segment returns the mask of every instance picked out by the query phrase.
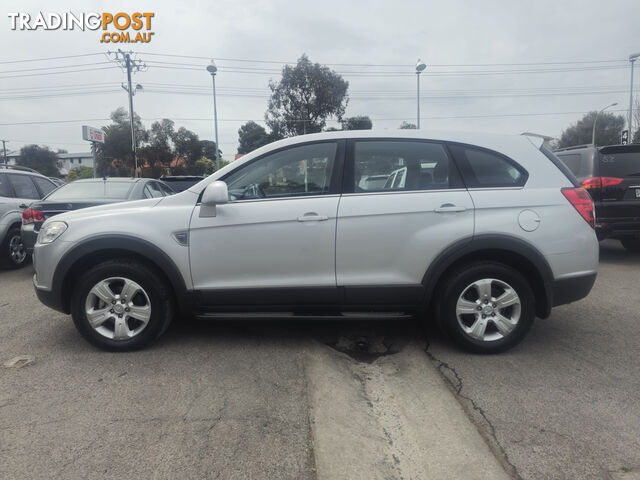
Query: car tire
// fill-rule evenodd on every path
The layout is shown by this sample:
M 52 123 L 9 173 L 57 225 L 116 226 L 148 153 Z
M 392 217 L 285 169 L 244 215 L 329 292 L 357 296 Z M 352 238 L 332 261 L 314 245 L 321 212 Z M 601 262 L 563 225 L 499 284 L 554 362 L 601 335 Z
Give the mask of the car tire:
M 7 269 L 17 269 L 22 267 L 29 262 L 30 257 L 26 251 L 20 235 L 20 227 L 11 227 L 2 242 L 0 249 L 0 267 Z
M 128 351 L 141 349 L 159 337 L 168 327 L 174 316 L 174 307 L 173 292 L 164 279 L 156 270 L 142 263 L 129 259 L 117 259 L 104 262 L 92 267 L 78 279 L 71 297 L 71 313 L 75 326 L 85 339 L 99 348 L 110 351 Z
M 498 353 L 512 348 L 524 338 L 535 318 L 535 298 L 531 287 L 525 278 L 514 268 L 497 262 L 477 262 L 459 267 L 445 278 L 438 293 L 440 299 L 436 311 L 441 328 L 459 345 L 467 351 L 483 354 Z
M 640 239 L 622 239 L 621 242 L 624 248 L 629 251 L 632 252 L 640 252 Z

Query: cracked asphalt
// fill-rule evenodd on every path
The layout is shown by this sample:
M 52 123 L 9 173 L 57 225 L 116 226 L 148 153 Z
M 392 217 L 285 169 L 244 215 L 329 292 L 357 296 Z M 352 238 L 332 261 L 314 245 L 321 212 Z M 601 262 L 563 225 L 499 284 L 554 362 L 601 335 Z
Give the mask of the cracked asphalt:
M 602 243 L 600 272 L 593 293 L 585 300 L 555 309 L 550 319 L 538 320 L 520 347 L 496 356 L 469 355 L 458 350 L 432 326 L 423 331 L 415 322 L 278 322 L 176 322 L 164 336 L 147 350 L 120 355 L 98 351 L 79 338 L 69 317 L 51 311 L 37 301 L 31 285 L 31 267 L 0 274 L 0 478 L 245 478 L 314 479 L 317 475 L 306 363 L 315 350 L 309 345 L 322 346 L 321 354 L 311 358 L 320 366 L 328 354 L 338 366 L 346 353 L 367 372 L 383 372 L 360 378 L 362 391 L 380 392 L 380 398 L 394 398 L 394 387 L 384 372 L 408 371 L 403 365 L 431 361 L 452 389 L 451 403 L 458 400 L 505 470 L 514 478 L 535 479 L 636 478 L 640 464 L 640 312 L 640 255 L 629 255 L 615 241 Z M 4 368 L 1 363 L 19 355 L 32 355 L 36 362 L 21 368 Z M 379 425 L 385 427 L 398 413 L 384 419 L 384 402 L 369 410 L 380 417 Z M 396 447 L 411 439 L 394 437 Z M 389 478 L 415 478 L 396 474 L 392 469 Z

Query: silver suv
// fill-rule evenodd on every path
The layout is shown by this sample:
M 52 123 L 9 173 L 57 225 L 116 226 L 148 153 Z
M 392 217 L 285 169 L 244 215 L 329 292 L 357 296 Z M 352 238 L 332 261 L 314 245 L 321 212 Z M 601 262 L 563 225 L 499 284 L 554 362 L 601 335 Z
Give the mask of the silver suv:
M 27 262 L 28 255 L 21 239 L 20 230 L 22 222 L 22 210 L 33 201 L 40 199 L 58 187 L 53 181 L 31 169 L 8 166 L 0 164 L 0 268 L 19 268 Z
M 34 286 L 41 301 L 54 309 L 71 314 L 80 333 L 93 344 L 108 350 L 131 350 L 148 344 L 163 332 L 177 312 L 205 318 L 240 316 L 395 318 L 408 315 L 433 315 L 448 334 L 467 350 L 484 353 L 503 351 L 523 339 L 535 317 L 548 318 L 552 307 L 586 297 L 595 281 L 598 258 L 592 200 L 563 164 L 535 138 L 462 133 L 433 136 L 417 131 L 388 132 L 354 131 L 299 136 L 262 147 L 179 194 L 169 197 L 85 209 L 57 216 L 44 222 L 34 250 Z M 383 182 L 366 182 L 367 178 L 388 178 Z

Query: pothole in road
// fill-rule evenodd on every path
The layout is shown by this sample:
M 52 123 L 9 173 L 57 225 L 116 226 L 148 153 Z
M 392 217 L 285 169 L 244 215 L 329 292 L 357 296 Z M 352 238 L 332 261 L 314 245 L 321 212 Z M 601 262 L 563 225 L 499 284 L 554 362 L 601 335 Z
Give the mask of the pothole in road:
M 359 335 L 349 335 L 347 336 L 340 336 L 335 342 L 327 343 L 327 345 L 342 353 L 346 354 L 358 362 L 371 363 L 380 357 L 393 354 L 398 353 L 407 342 L 403 342 L 400 344 L 389 341 L 383 338 L 370 337 Z

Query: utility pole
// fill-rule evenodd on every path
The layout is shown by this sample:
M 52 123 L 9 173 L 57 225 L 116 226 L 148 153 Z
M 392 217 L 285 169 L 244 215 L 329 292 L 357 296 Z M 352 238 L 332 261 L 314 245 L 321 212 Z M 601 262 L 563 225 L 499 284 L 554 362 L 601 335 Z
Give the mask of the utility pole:
M 633 79 L 634 71 L 634 63 L 639 56 L 640 58 L 640 52 L 629 56 L 629 60 L 631 68 L 630 93 L 629 107 L 628 116 L 628 134 L 629 142 L 630 144 L 632 139 L 633 133 L 632 129 L 633 111 L 633 89 L 634 83 Z
M 6 140 L 1 140 L 3 145 L 4 157 L 4 163 L 6 167 L 8 163 L 6 153 Z
M 122 84 L 122 88 L 128 93 L 129 107 L 129 115 L 131 134 L 131 147 L 132 163 L 134 167 L 134 177 L 138 176 L 138 168 L 136 152 L 136 145 L 134 121 L 133 96 L 138 92 L 144 90 L 140 84 L 136 84 L 135 89 L 132 86 L 132 82 L 131 77 L 132 71 L 137 72 L 147 68 L 146 64 L 139 60 L 131 57 L 133 52 L 124 52 L 120 49 L 116 52 L 108 52 L 110 55 L 115 53 L 115 62 L 119 64 L 122 68 L 126 69 L 127 79 L 127 84 Z

